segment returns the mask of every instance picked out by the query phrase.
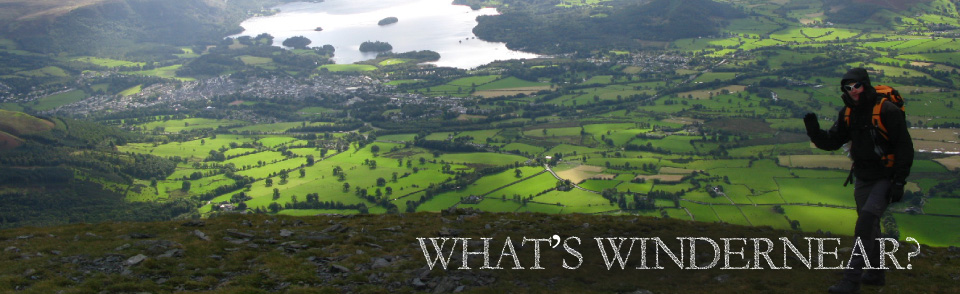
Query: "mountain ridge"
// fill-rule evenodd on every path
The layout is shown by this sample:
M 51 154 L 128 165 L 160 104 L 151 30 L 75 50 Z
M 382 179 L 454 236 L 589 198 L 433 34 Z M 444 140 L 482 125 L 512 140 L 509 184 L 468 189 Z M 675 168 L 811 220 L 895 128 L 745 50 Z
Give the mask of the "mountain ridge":
M 91 54 L 98 56 L 122 56 L 115 46 L 149 42 L 177 46 L 191 45 L 199 41 L 216 40 L 226 35 L 240 31 L 239 23 L 245 18 L 260 13 L 268 13 L 263 7 L 281 3 L 277 1 L 259 0 L 232 1 L 229 6 L 222 2 L 208 0 L 198 1 L 175 0 L 169 1 L 145 0 L 90 0 L 56 4 L 45 2 L 35 5 L 12 0 L 7 5 L 26 14 L 15 18 L 9 15 L 2 17 L 6 23 L 4 27 L 7 37 L 13 39 L 25 50 L 47 53 Z

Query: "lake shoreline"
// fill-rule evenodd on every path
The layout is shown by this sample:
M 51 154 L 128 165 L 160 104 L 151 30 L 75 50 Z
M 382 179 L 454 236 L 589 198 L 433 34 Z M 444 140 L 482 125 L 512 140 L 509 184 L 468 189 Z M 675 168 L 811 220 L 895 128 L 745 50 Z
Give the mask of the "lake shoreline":
M 493 8 L 472 9 L 468 6 L 452 4 L 444 0 L 415 0 L 411 2 L 396 0 L 381 1 L 361 0 L 352 1 L 342 0 L 329 0 L 318 3 L 297 2 L 280 5 L 272 8 L 280 11 L 274 15 L 254 17 L 241 22 L 244 32 L 230 37 L 251 36 L 267 33 L 275 37 L 278 45 L 285 39 L 296 36 L 304 36 L 312 41 L 311 46 L 317 47 L 329 44 L 336 49 L 333 61 L 338 64 L 350 64 L 376 58 L 377 54 L 360 52 L 359 45 L 370 40 L 391 43 L 397 53 L 427 50 L 438 52 L 441 56 L 440 60 L 429 63 L 437 66 L 470 69 L 500 60 L 527 59 L 541 57 L 536 54 L 508 49 L 505 44 L 485 41 L 476 37 L 471 30 L 477 25 L 476 16 L 500 14 Z M 404 20 L 382 26 L 377 23 L 390 17 Z M 323 27 L 322 32 L 315 29 Z

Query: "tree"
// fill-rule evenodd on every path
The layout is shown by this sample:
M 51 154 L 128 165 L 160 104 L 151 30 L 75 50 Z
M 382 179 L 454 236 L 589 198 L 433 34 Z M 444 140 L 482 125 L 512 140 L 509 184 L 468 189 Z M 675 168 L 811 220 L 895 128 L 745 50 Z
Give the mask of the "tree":
M 386 180 L 383 178 L 381 177 L 376 179 L 376 185 L 381 187 L 385 185 L 386 184 Z
M 299 172 L 301 178 L 304 178 L 305 176 L 305 169 L 300 169 Z
M 271 187 L 273 185 L 273 181 L 272 178 L 267 178 L 265 181 L 265 186 L 267 187 Z
M 778 205 L 774 205 L 772 208 L 774 212 L 778 213 L 779 214 L 785 214 L 785 211 L 782 206 Z
M 186 192 L 190 190 L 191 188 L 191 182 L 189 181 L 183 181 L 182 184 L 181 191 Z
M 272 199 L 275 200 L 279 199 L 280 197 L 280 193 L 278 189 L 279 188 L 274 188 L 273 191 Z
M 343 185 L 343 192 L 348 192 L 350 188 L 350 184 L 345 182 Z
M 258 35 L 254 38 L 256 42 L 261 43 L 267 46 L 272 46 L 274 37 L 272 35 L 265 33 L 263 33 Z
M 283 46 L 290 47 L 296 49 L 306 49 L 308 45 L 313 41 L 303 36 L 295 36 L 282 41 Z
M 376 156 L 378 152 L 379 154 L 380 148 L 378 145 L 372 145 L 370 151 Z
M 522 171 L 518 168 L 516 169 L 515 170 L 515 177 L 519 178 L 522 177 Z

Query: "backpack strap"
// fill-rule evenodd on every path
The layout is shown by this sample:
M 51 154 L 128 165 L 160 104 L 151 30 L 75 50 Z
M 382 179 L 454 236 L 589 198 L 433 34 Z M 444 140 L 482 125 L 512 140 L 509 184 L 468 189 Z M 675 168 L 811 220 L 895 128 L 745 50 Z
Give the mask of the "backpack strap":
M 847 126 L 849 127 L 851 123 L 851 116 L 852 110 L 851 108 L 847 106 L 844 111 L 843 119 Z
M 848 176 L 843 184 L 844 188 L 845 187 L 849 184 L 854 182 L 854 174 L 853 172 L 854 168 L 854 164 L 851 164 L 851 167 Z
M 889 136 L 886 128 L 883 123 L 880 115 L 884 102 L 888 101 L 888 98 L 882 98 L 878 103 L 874 105 L 872 114 L 872 118 L 871 120 L 874 126 L 876 126 L 879 132 L 883 137 L 884 139 L 889 141 Z
M 883 138 L 885 140 L 889 142 L 890 138 L 886 128 L 883 123 L 880 115 L 884 102 L 890 101 L 887 97 L 883 98 L 874 106 L 871 120 L 877 131 Z M 878 154 L 880 155 L 885 167 L 893 167 L 895 160 L 895 155 L 891 153 L 889 154 Z

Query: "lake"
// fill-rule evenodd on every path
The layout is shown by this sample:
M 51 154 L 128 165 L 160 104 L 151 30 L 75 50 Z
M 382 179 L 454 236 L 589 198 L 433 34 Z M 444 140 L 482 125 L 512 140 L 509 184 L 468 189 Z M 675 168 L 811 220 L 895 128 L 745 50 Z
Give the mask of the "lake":
M 295 36 L 303 36 L 312 40 L 311 47 L 317 47 L 329 44 L 336 48 L 334 61 L 340 65 L 376 58 L 376 52 L 363 53 L 359 51 L 360 44 L 366 41 L 382 41 L 391 44 L 395 53 L 412 51 L 431 50 L 441 54 L 441 59 L 432 63 L 438 66 L 469 69 L 498 60 L 537 58 L 536 54 L 510 50 L 502 43 L 489 42 L 477 39 L 471 30 L 477 25 L 476 17 L 483 15 L 494 15 L 499 14 L 494 7 L 474 10 L 462 5 L 453 5 L 451 0 L 328 0 L 321 3 L 296 2 L 274 7 L 281 12 L 274 15 L 248 19 L 241 24 L 245 31 L 235 36 L 255 36 L 262 33 L 267 33 L 275 37 L 274 44 L 278 46 L 286 39 Z M 387 17 L 397 17 L 399 22 L 379 27 L 378 22 Z M 314 31 L 320 26 L 323 31 Z

